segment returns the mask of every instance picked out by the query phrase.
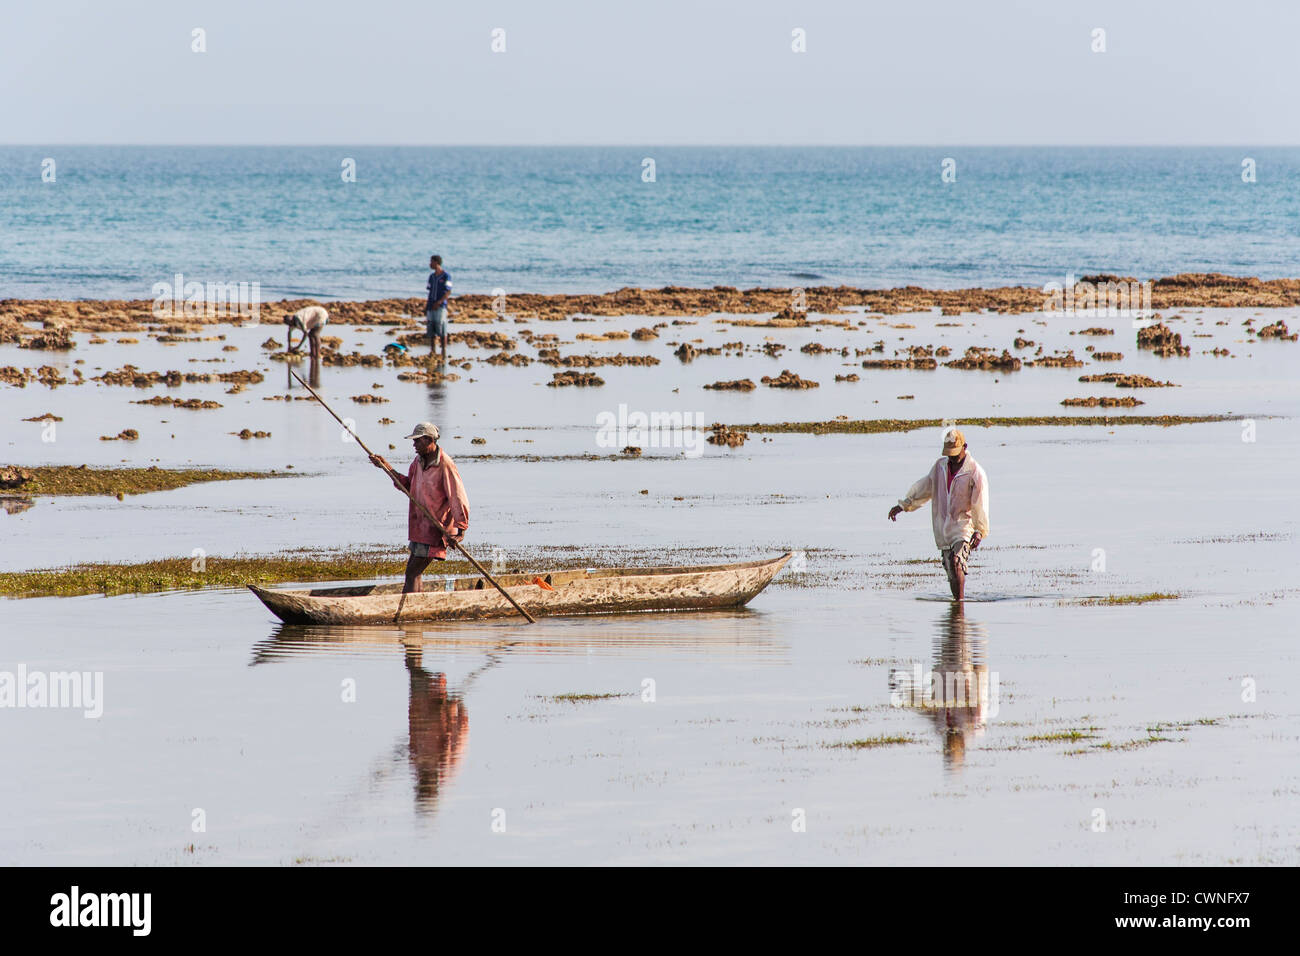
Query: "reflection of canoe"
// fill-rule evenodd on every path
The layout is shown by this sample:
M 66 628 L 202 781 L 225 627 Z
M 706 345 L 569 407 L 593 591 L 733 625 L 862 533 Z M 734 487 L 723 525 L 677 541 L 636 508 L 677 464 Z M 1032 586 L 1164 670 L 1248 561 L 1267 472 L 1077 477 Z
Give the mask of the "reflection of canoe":
M 638 615 L 567 617 L 546 628 L 515 628 L 511 618 L 497 618 L 497 627 L 454 627 L 447 622 L 419 621 L 379 624 L 292 624 L 276 622 L 268 637 L 253 644 L 251 665 L 263 664 L 317 655 L 386 656 L 396 650 L 409 652 L 414 646 L 427 654 L 468 660 L 484 653 L 490 657 L 504 651 L 519 657 L 576 656 L 586 658 L 596 652 L 616 654 L 633 647 L 638 654 L 653 651 L 674 659 L 679 657 L 722 662 L 786 662 L 788 647 L 778 623 L 758 620 L 748 608 L 735 607 L 696 612 L 678 612 L 675 619 L 649 629 Z
M 553 589 L 547 590 L 534 583 L 536 574 L 503 574 L 496 578 L 524 608 L 536 616 L 551 616 L 742 607 L 763 589 L 792 556 L 788 553 L 771 560 L 714 566 L 577 570 L 551 572 L 540 577 Z M 308 590 L 266 590 L 253 585 L 248 586 L 278 618 L 290 624 L 386 624 L 401 621 L 454 621 L 510 617 L 519 613 L 481 577 L 451 578 L 451 588 L 401 596 L 401 583 L 336 587 Z

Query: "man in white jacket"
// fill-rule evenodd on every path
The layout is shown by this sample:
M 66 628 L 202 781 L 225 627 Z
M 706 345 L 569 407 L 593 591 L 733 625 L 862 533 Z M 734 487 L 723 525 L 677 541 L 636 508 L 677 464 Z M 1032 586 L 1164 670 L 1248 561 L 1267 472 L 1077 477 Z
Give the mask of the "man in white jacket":
M 931 501 L 933 530 L 954 599 L 960 601 L 964 599 L 964 586 L 970 552 L 977 549 L 989 530 L 989 492 L 987 475 L 969 453 L 963 433 L 954 427 L 944 434 L 943 454 L 925 476 L 918 480 L 889 512 L 889 520 L 896 520 L 898 513 L 918 510 L 927 500 Z

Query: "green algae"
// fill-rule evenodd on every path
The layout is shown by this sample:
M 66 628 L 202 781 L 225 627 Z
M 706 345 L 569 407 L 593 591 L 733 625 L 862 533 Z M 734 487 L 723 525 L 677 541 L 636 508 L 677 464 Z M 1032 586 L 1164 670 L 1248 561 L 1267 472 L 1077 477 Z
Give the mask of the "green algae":
M 83 466 L 63 466 L 19 467 L 33 475 L 31 479 L 10 490 L 11 494 L 27 496 L 80 495 L 115 495 L 138 494 L 174 489 L 201 482 L 287 477 L 284 473 L 268 472 L 228 471 L 217 469 L 165 469 L 154 466 L 146 468 L 94 468 Z
M 745 431 L 775 433 L 834 434 L 869 434 L 902 432 L 950 425 L 988 427 L 1043 427 L 1076 426 L 1110 427 L 1125 425 L 1168 426 L 1183 424 L 1196 424 L 1238 420 L 1240 416 L 1228 415 L 1163 415 L 1157 416 L 1118 415 L 1114 416 L 1040 416 L 965 418 L 953 420 L 929 419 L 911 419 L 839 420 L 815 422 L 791 422 L 740 424 L 727 426 Z
M 880 736 L 826 744 L 824 746 L 831 749 L 851 749 L 855 750 L 870 749 L 894 745 L 910 744 L 916 742 L 913 738 L 899 735 L 889 736 L 882 735 Z
M 1073 602 L 1077 606 L 1118 606 L 1142 604 L 1160 601 L 1177 599 L 1182 596 L 1176 593 L 1156 592 L 1151 592 L 1143 594 L 1123 595 L 1108 595 L 1103 597 L 1089 598 Z
M 187 556 L 132 563 L 95 563 L 0 573 L 0 597 L 30 597 L 137 594 L 173 590 L 300 582 L 366 580 L 403 577 L 407 555 L 406 550 L 358 550 L 302 548 L 261 555 L 207 556 L 201 560 Z M 490 564 L 489 573 L 538 573 L 594 567 L 658 567 L 666 564 L 723 563 L 754 558 L 750 552 L 719 552 L 712 548 L 618 549 L 568 545 L 549 545 L 544 548 L 515 551 L 500 565 Z M 425 573 L 426 586 L 434 586 L 440 577 L 479 576 L 468 560 L 451 559 L 433 563 Z M 491 545 L 481 545 L 470 553 L 492 553 Z
M 403 575 L 407 556 L 390 552 L 298 552 L 263 556 L 249 555 L 164 558 L 146 562 L 77 564 L 65 567 L 0 573 L 0 595 L 10 597 L 74 596 L 91 594 L 114 595 L 218 587 L 240 587 L 249 583 L 263 585 L 294 581 L 354 580 Z M 447 562 L 449 573 L 471 573 L 469 562 Z
M 1088 732 L 1100 729 L 1095 727 L 1077 729 L 1027 736 L 1025 740 L 1036 742 L 1072 742 L 1085 739 L 1095 739 L 1096 734 Z
M 1164 737 L 1156 735 L 1149 735 L 1148 737 L 1135 739 L 1119 744 L 1112 745 L 1108 742 L 1107 744 L 1098 746 L 1107 749 L 1123 751 L 1128 751 L 1138 749 L 1158 743 L 1163 742 L 1177 742 L 1174 738 Z

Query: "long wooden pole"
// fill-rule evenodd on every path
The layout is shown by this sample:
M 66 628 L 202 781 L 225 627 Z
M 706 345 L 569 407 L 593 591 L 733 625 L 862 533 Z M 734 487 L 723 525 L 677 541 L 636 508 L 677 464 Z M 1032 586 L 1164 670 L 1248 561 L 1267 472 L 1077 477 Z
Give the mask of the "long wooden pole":
M 473 557 L 428 510 L 423 503 L 417 500 L 397 479 L 397 474 L 390 468 L 384 469 L 396 485 L 425 516 L 455 547 L 488 582 L 530 623 L 536 623 L 536 619 L 520 605 Z M 373 457 L 373 454 L 356 433 L 343 422 L 318 393 L 290 368 L 289 373 L 343 426 L 366 453 Z

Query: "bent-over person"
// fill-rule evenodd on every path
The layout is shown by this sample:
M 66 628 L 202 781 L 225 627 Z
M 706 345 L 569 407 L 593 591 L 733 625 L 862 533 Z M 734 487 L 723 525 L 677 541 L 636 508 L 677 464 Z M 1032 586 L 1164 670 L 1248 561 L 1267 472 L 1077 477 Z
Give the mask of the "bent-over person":
M 305 341 L 309 343 L 309 351 L 312 362 L 318 362 L 320 357 L 321 331 L 328 322 L 328 312 L 323 306 L 308 306 L 284 317 L 283 323 L 288 327 L 286 350 L 292 354 L 297 353 Z M 294 329 L 304 334 L 295 347 L 292 342 Z

